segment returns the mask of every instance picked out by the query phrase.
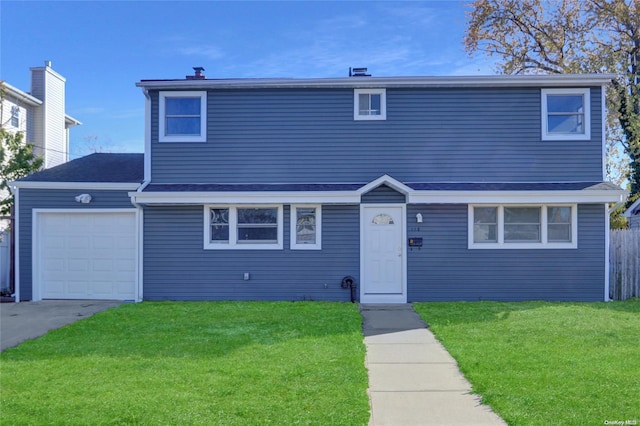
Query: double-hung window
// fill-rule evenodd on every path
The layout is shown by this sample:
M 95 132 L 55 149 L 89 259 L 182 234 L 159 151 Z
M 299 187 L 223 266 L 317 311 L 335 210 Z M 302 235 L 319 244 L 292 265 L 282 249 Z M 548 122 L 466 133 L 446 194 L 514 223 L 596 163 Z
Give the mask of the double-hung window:
M 283 214 L 281 205 L 252 206 L 205 206 L 204 211 L 205 234 L 204 249 L 283 249 Z
M 354 89 L 354 120 L 386 120 L 386 89 Z
M 206 142 L 206 91 L 177 91 L 173 92 L 167 91 L 165 92 L 160 92 L 159 101 L 159 142 Z
M 11 121 L 11 126 L 17 128 L 20 126 L 20 108 L 17 106 L 12 106 L 11 109 L 11 118 L 10 123 Z
M 291 237 L 290 248 L 293 250 L 321 250 L 321 237 L 322 233 L 321 226 L 321 206 L 317 205 L 310 206 L 306 205 L 291 205 L 291 224 L 290 233 Z
M 469 205 L 469 248 L 473 249 L 484 248 L 492 249 L 559 248 L 577 248 L 577 205 Z
M 576 89 L 542 89 L 542 140 L 586 140 L 590 139 L 590 91 L 588 88 L 580 88 Z

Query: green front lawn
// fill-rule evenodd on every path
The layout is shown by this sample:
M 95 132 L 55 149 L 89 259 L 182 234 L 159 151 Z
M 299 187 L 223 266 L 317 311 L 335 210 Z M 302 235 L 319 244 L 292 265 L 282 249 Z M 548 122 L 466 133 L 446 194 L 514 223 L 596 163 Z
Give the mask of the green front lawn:
M 366 425 L 370 416 L 367 394 L 368 378 L 364 363 L 365 350 L 361 329 L 361 317 L 356 304 L 307 302 L 181 302 L 147 302 L 121 306 L 63 328 L 0 354 L 0 423 L 9 425 L 30 424 L 51 424 L 228 425 L 328 425 Z
M 475 392 L 511 425 L 591 425 L 614 424 L 605 422 L 621 421 L 625 424 L 640 424 L 640 299 L 623 302 L 599 303 L 556 303 L 534 302 L 510 303 L 481 302 L 473 303 L 415 303 L 415 308 L 430 326 L 432 331 L 457 361 L 463 373 L 472 384 Z

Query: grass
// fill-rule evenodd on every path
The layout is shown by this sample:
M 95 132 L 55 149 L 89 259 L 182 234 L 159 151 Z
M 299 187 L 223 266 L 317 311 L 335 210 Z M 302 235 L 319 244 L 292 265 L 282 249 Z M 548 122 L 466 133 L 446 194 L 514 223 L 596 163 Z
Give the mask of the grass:
M 607 421 L 640 422 L 640 299 L 622 302 L 600 303 L 558 303 L 536 302 L 508 303 L 487 302 L 467 303 L 420 303 L 414 305 L 436 336 L 457 361 L 463 373 L 472 384 L 474 391 L 510 425 L 603 425 Z
M 5 351 L 0 356 L 0 420 L 2 424 L 22 425 L 55 424 L 217 425 L 366 425 L 370 417 L 367 394 L 368 378 L 364 363 L 365 349 L 361 332 L 361 318 L 356 304 L 307 302 L 159 302 L 122 305 Z

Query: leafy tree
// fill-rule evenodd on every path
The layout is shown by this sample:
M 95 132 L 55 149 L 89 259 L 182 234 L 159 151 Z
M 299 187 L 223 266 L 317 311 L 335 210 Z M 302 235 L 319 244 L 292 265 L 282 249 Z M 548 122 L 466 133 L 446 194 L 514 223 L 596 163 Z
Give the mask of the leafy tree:
M 468 15 L 466 36 L 464 42 L 467 52 L 473 54 L 479 51 L 499 58 L 498 71 L 506 74 L 545 73 L 614 73 L 618 75 L 608 89 L 608 126 L 607 142 L 608 154 L 607 167 L 608 177 L 620 184 L 626 177 L 630 183 L 631 200 L 640 192 L 640 0 L 475 0 Z M 628 164 L 619 164 L 619 157 L 615 154 L 620 145 L 629 160 Z
M 13 205 L 14 199 L 9 189 L 8 183 L 26 176 L 39 170 L 43 164 L 43 159 L 39 157 L 35 157 L 33 153 L 33 144 L 24 144 L 23 140 L 24 136 L 22 132 L 12 133 L 0 128 L 0 194 L 2 198 L 0 201 L 0 215 L 8 215 Z

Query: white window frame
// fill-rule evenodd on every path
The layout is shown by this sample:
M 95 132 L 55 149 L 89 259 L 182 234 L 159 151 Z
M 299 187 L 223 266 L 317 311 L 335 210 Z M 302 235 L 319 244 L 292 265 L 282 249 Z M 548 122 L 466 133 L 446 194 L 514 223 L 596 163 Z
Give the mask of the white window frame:
M 578 245 L 578 225 L 577 204 L 567 203 L 559 204 L 468 204 L 468 249 L 577 249 Z M 541 240 L 538 242 L 504 242 L 504 207 L 533 207 L 541 209 L 541 216 L 540 220 L 541 230 Z M 548 207 L 567 207 L 571 209 L 571 242 L 548 242 Z M 475 242 L 474 237 L 474 207 L 493 207 L 497 208 L 497 242 Z
M 207 91 L 161 91 L 159 94 L 159 130 L 159 142 L 206 142 L 207 134 Z M 200 97 L 200 135 L 166 135 L 165 110 L 165 100 L 168 98 L 195 98 Z
M 283 250 L 283 205 L 263 204 L 258 205 L 248 204 L 229 205 L 207 204 L 204 208 L 204 250 Z M 277 208 L 277 241 L 274 243 L 239 243 L 237 239 L 237 229 L 238 221 L 237 210 L 245 208 Z M 229 209 L 229 241 L 224 241 L 212 242 L 211 239 L 210 209 Z
M 321 205 L 307 205 L 302 204 L 298 205 L 291 205 L 290 212 L 290 250 L 321 250 L 322 244 L 321 238 L 322 234 L 322 210 Z M 297 209 L 304 209 L 315 209 L 316 226 L 316 236 L 314 244 L 303 244 L 297 243 Z
M 354 120 L 386 120 L 387 113 L 386 98 L 386 89 L 354 89 Z M 361 94 L 366 94 L 370 95 L 374 94 L 380 95 L 380 103 L 381 113 L 378 115 L 361 115 L 360 112 L 359 98 Z
M 16 105 L 12 105 L 10 113 L 11 117 L 10 119 L 10 123 L 12 127 L 19 128 L 20 126 L 20 107 Z
M 541 107 L 542 140 L 587 140 L 591 139 L 591 113 L 590 88 L 566 88 L 564 89 L 541 89 Z M 584 115 L 584 133 L 554 133 L 549 131 L 548 126 L 548 105 L 547 101 L 549 95 L 580 95 L 583 97 Z

